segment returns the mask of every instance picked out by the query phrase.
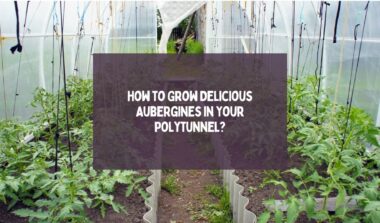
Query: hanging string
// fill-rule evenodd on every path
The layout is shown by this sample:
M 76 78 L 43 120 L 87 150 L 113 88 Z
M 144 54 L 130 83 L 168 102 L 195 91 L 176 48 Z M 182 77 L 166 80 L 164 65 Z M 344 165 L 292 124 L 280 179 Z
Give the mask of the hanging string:
M 14 102 L 13 107 L 12 116 L 14 116 L 16 111 L 16 106 L 18 93 L 19 79 L 21 67 L 21 60 L 22 56 L 21 51 L 22 53 L 22 47 L 20 39 L 19 22 L 19 18 L 18 5 L 17 1 L 14 1 L 16 16 L 16 31 L 17 41 L 17 45 L 14 46 L 10 49 L 13 55 L 16 50 L 20 53 L 18 64 L 18 70 L 16 80 L 16 84 L 14 98 Z M 24 27 L 24 33 L 22 34 L 25 34 L 25 28 L 27 27 Z
M 317 78 L 318 74 L 317 76 L 319 65 L 319 57 L 320 45 L 322 33 L 322 26 L 323 16 L 322 18 L 323 12 L 323 0 L 322 2 L 321 0 L 320 5 L 319 15 L 318 15 L 320 19 L 320 25 L 318 41 L 317 51 L 316 62 L 315 77 Z
M 256 24 L 255 7 L 256 9 L 255 4 L 255 2 L 253 2 L 251 3 L 252 7 L 250 15 L 251 19 L 251 24 L 250 28 L 251 26 L 250 35 L 250 40 L 251 38 L 255 41 L 254 44 L 253 48 L 252 50 L 252 46 L 251 42 L 253 41 L 250 41 L 250 45 L 249 49 L 250 48 L 252 53 L 254 53 L 255 52 L 256 42 L 254 38 L 252 38 L 253 34 L 254 36 L 256 32 Z
M 350 95 L 352 83 L 353 73 L 354 67 L 355 57 L 357 42 L 357 31 L 360 25 L 361 24 L 356 24 L 354 28 L 354 45 L 352 57 L 351 64 L 351 70 L 350 74 L 348 90 L 347 94 L 346 105 L 346 109 L 348 109 L 350 100 Z
M 249 23 L 247 23 L 248 19 L 246 12 L 247 6 L 247 2 L 244 2 L 244 8 L 241 9 L 240 18 L 240 24 L 243 24 L 240 29 L 240 33 L 242 36 L 246 36 L 250 34 L 247 31 L 247 27 L 249 30 Z M 247 48 L 246 50 L 248 54 L 250 50 L 250 48 L 249 47 L 245 47 Z M 243 53 L 244 51 L 244 47 L 242 44 L 241 48 L 242 46 Z M 246 37 L 244 37 L 243 39 L 245 42 Z M 248 40 L 249 42 L 249 39 Z
M 310 36 L 306 25 L 305 23 L 303 29 L 306 33 L 306 34 L 308 41 L 308 47 L 306 52 L 306 56 L 304 58 L 304 63 L 303 63 L 301 71 L 300 76 L 303 76 L 307 61 L 310 61 L 308 60 L 310 53 L 310 51 L 311 47 L 313 52 L 314 47 L 312 49 L 312 46 L 314 46 L 314 42 L 313 43 L 310 39 Z
M 60 60 L 59 67 L 58 81 L 57 96 L 57 100 L 56 115 L 56 119 L 55 128 L 56 128 L 54 140 L 55 140 L 55 166 L 54 168 L 55 174 L 58 170 L 59 150 L 59 148 L 58 143 L 60 134 L 59 133 L 59 123 L 60 105 L 60 94 L 61 76 L 61 72 L 62 60 Z M 62 57 L 62 52 L 60 49 L 60 57 Z M 55 177 L 56 179 L 56 176 Z
M 55 72 L 54 66 L 55 68 L 55 36 L 59 37 L 58 36 L 57 25 L 57 21 L 56 6 L 56 2 L 54 2 L 53 7 L 54 12 L 53 16 L 52 33 L 52 59 L 51 63 L 52 67 L 52 77 L 51 88 L 53 93 L 54 91 L 54 86 L 55 74 L 54 70 Z
M 22 46 L 20 40 L 19 22 L 19 14 L 18 5 L 17 1 L 14 1 L 15 10 L 16 16 L 16 30 L 17 40 L 17 44 L 15 46 L 11 47 L 10 51 L 11 51 L 13 55 L 16 50 L 21 53 L 22 51 Z
M 315 110 L 317 116 L 318 113 L 318 109 L 319 99 L 321 83 L 322 75 L 323 62 L 324 50 L 325 36 L 326 32 L 327 16 L 327 10 L 329 5 L 330 7 L 330 3 L 326 2 L 323 3 L 327 6 L 326 7 L 324 15 L 323 34 L 322 41 L 322 45 L 320 61 L 319 75 L 318 80 L 317 97 L 316 102 L 316 106 Z
M 338 94 L 340 87 L 340 85 L 342 74 L 344 59 L 343 60 L 345 53 L 344 54 L 346 41 L 346 35 L 348 28 L 348 21 L 350 16 L 349 14 L 350 4 L 348 1 L 346 4 L 345 2 L 343 21 L 343 27 L 342 38 L 340 46 L 339 65 L 338 74 L 338 78 L 336 82 L 334 96 L 334 98 L 333 105 L 334 103 L 333 112 L 335 112 L 338 98 Z
M 338 4 L 336 16 L 334 29 L 333 42 L 334 43 L 338 42 L 337 41 L 337 31 L 339 18 L 341 6 L 341 1 L 339 1 Z
M 298 81 L 299 75 L 300 59 L 301 52 L 303 47 L 302 46 L 302 37 L 304 26 L 305 28 L 303 21 L 303 17 L 304 3 L 302 3 L 302 9 L 301 7 L 300 17 L 299 19 L 301 23 L 300 25 L 299 36 L 298 50 L 297 61 L 296 81 Z
M 297 63 L 296 67 L 297 65 L 296 77 L 296 81 L 298 81 L 299 75 L 299 68 L 300 58 L 302 46 L 302 35 L 303 27 L 303 23 L 302 21 L 300 25 L 299 38 L 298 52 L 297 59 Z
M 359 46 L 358 55 L 356 62 L 356 66 L 355 70 L 354 79 L 352 87 L 352 90 L 350 99 L 349 110 L 348 117 L 349 117 L 352 105 L 353 97 L 354 92 L 356 84 L 358 70 L 361 53 L 362 45 L 363 41 L 364 33 L 366 22 L 368 10 L 369 4 L 370 1 L 368 1 L 365 7 L 365 11 L 366 11 L 364 20 L 362 30 L 361 38 Z
M 293 89 L 293 70 L 294 52 L 294 43 L 295 25 L 295 1 L 293 0 L 292 3 L 292 26 L 291 47 L 291 51 L 290 74 L 291 75 L 290 80 L 290 88 Z M 291 113 L 292 112 L 291 107 L 292 102 L 292 98 L 290 96 L 289 101 L 289 113 Z
M 26 9 L 24 23 L 23 27 L 26 28 L 26 24 L 28 12 L 29 6 L 30 1 L 27 1 Z
M 256 39 L 255 52 L 256 54 L 258 49 L 260 37 L 260 31 L 261 15 L 261 3 L 260 1 L 258 8 L 258 13 L 256 21 L 257 19 L 256 37 L 257 35 Z
M 94 42 L 95 37 L 91 37 L 92 40 L 90 50 L 88 64 L 87 69 L 87 73 L 86 77 L 88 78 L 89 74 L 91 59 L 92 59 L 91 57 L 93 52 L 93 48 Z
M 228 6 L 230 6 L 229 10 L 230 8 L 230 35 L 231 33 L 234 38 L 235 36 L 235 29 L 233 29 L 233 15 L 232 17 L 233 12 L 233 8 L 232 8 L 234 3 L 233 2 Z M 229 41 L 232 46 L 232 52 L 230 53 L 235 53 L 235 38 L 231 40 L 231 38 Z M 232 45 L 231 43 L 230 41 L 232 41 Z
M 52 43 L 52 57 L 51 64 L 52 74 L 52 78 L 51 87 L 53 93 L 54 91 L 54 75 L 55 77 L 54 71 L 55 55 L 55 44 L 54 33 L 54 29 L 55 25 L 53 23 L 53 28 Z
M 84 35 L 84 17 L 87 10 L 89 6 L 90 2 L 89 3 L 88 1 L 83 10 L 82 15 L 79 14 L 79 4 L 77 9 L 79 21 L 78 24 L 78 31 L 77 33 L 78 39 L 76 52 L 74 66 L 74 72 L 78 73 L 79 69 L 78 68 L 78 61 L 80 49 L 80 43 Z
M 271 26 L 270 35 L 270 46 L 269 53 L 272 53 L 273 51 L 273 45 L 274 47 L 273 41 L 273 37 L 274 29 L 276 28 L 275 21 L 275 9 L 276 1 L 274 1 L 273 4 L 273 8 L 271 20 L 271 24 L 270 28 Z
M 62 64 L 63 78 L 64 92 L 65 100 L 66 120 L 66 125 L 67 137 L 69 153 L 70 170 L 72 171 L 73 169 L 72 158 L 72 154 L 70 136 L 69 115 L 68 106 L 68 98 L 71 94 L 71 93 L 67 91 L 66 75 L 65 64 L 64 44 L 64 38 L 63 33 L 64 35 L 64 29 L 63 16 L 64 12 L 62 10 L 62 3 L 60 0 L 60 9 L 61 29 L 61 56 Z
M 26 18 L 28 14 L 28 5 L 25 14 L 25 18 L 23 34 L 21 39 L 20 41 L 19 18 L 17 1 L 15 1 L 15 7 L 17 24 L 16 31 L 17 29 L 16 35 L 17 33 L 17 40 L 18 44 L 15 46 L 11 48 L 12 55 L 16 50 L 20 53 L 19 56 L 18 65 L 16 79 L 16 83 L 14 96 L 13 105 L 12 116 L 15 116 L 16 111 L 17 97 L 18 96 L 19 96 L 18 90 L 19 84 L 19 80 L 21 68 L 22 52 L 22 45 L 24 41 L 25 33 L 28 29 L 29 32 L 29 29 L 27 27 Z M 29 22 L 29 24 L 32 22 L 41 4 L 41 2 L 40 1 L 32 17 Z M 30 0 L 26 3 L 29 4 Z M 28 63 L 30 63 L 29 60 Z
M 58 78 L 57 97 L 56 117 L 56 119 L 55 128 L 56 128 L 54 140 L 55 140 L 55 166 L 54 168 L 55 174 L 58 170 L 59 150 L 59 145 L 58 143 L 60 135 L 59 132 L 59 124 L 60 104 L 60 93 L 61 83 L 62 63 L 62 48 L 59 49 L 60 55 L 59 67 Z M 58 31 L 56 28 L 56 26 L 53 26 L 54 31 L 59 35 Z M 64 21 L 65 20 L 61 21 L 61 26 L 63 26 L 64 22 Z M 61 35 L 63 39 L 63 33 L 59 34 Z M 56 180 L 56 175 L 55 178 Z
M 350 98 L 350 102 L 349 102 L 347 114 L 346 119 L 346 123 L 343 138 L 343 145 L 345 144 L 346 136 L 348 125 L 349 120 L 352 106 L 353 98 L 354 93 L 356 84 L 358 70 L 360 59 L 362 46 L 365 28 L 367 17 L 369 6 L 370 1 L 367 1 L 367 3 L 364 10 L 365 10 L 365 16 L 364 18 L 362 30 L 360 42 L 359 44 L 358 55 L 356 62 L 356 64 L 354 76 Z M 355 36 L 357 36 L 357 32 L 354 32 Z
M 252 34 L 254 31 L 254 26 L 253 15 L 251 14 L 253 14 L 252 10 L 253 12 L 253 4 L 252 2 L 250 3 L 252 7 L 251 10 L 250 15 L 247 14 L 247 19 L 249 27 L 248 28 L 248 40 L 249 40 L 248 44 L 248 48 L 250 53 L 253 53 L 252 46 Z
M 136 47 L 135 52 L 138 53 L 138 29 L 137 18 L 138 18 L 137 14 L 138 10 L 137 3 L 135 0 L 135 45 Z
M 239 13 L 239 22 L 240 23 L 236 24 L 237 31 L 239 36 L 242 36 L 246 33 L 243 34 L 243 28 L 245 24 L 243 24 L 243 19 L 244 13 L 243 9 L 239 3 L 237 3 L 237 5 Z M 244 48 L 241 43 L 241 45 L 238 45 L 240 49 L 237 50 L 238 54 L 240 52 L 244 52 Z
M 319 20 L 318 20 L 320 13 L 320 11 L 317 11 L 316 16 L 317 18 L 314 20 L 315 22 L 313 26 L 312 35 L 310 35 L 308 27 L 304 23 L 304 30 L 306 33 L 307 38 L 308 42 L 308 47 L 305 59 L 304 60 L 302 69 L 301 74 L 302 75 L 304 74 L 306 65 L 309 65 L 307 66 L 308 68 L 312 67 L 313 63 L 311 59 L 307 59 L 313 55 L 316 48 L 316 43 L 320 41 L 320 37 L 316 40 L 315 41 L 313 37 L 317 35 L 316 34 L 318 29 L 318 25 L 317 25 Z M 311 1 L 310 3 L 314 11 L 316 11 L 314 4 Z M 317 74 L 315 70 L 315 77 L 317 77 Z M 319 62 L 317 58 L 317 63 Z
M 23 55 L 20 50 L 19 53 L 20 51 L 18 63 L 18 68 L 16 78 L 15 92 L 14 95 L 12 116 L 15 116 L 17 100 L 17 96 L 19 96 L 18 90 L 19 84 L 19 79 L 21 68 L 22 55 Z M 16 11 L 17 25 L 17 34 L 18 42 L 20 43 L 20 47 L 21 46 L 24 40 L 25 34 L 28 29 L 26 25 L 24 28 L 23 33 L 21 40 L 19 40 L 19 33 L 18 26 L 19 28 L 18 13 L 18 6 Z M 32 22 L 41 4 L 41 2 L 40 1 L 36 9 L 29 22 L 29 24 Z M 14 4 L 17 5 L 17 3 Z
M 1 26 L 0 27 L 0 42 L 1 60 L 1 67 L 3 90 L 4 109 L 5 118 L 8 119 L 7 110 L 7 103 L 5 83 L 5 79 L 4 64 L 3 47 L 3 39 L 2 35 Z
M 122 16 L 121 18 L 120 27 L 121 30 L 125 30 L 125 31 L 122 35 L 128 36 L 127 35 L 128 31 L 127 30 L 125 27 L 125 20 L 126 14 L 130 14 L 128 13 L 126 13 L 125 8 L 125 2 L 122 2 L 121 4 L 121 8 L 120 12 Z M 125 52 L 126 41 L 122 41 L 121 46 L 120 48 L 122 49 L 121 52 Z M 127 29 L 129 26 L 129 22 L 128 20 L 128 24 Z
M 263 53 L 264 53 L 264 44 L 265 28 L 265 17 L 267 5 L 266 6 L 265 2 L 262 3 L 263 7 L 263 17 L 262 22 L 263 24 L 261 30 L 262 28 L 261 35 L 261 48 L 260 52 Z
M 77 73 L 78 73 L 79 69 L 78 68 L 78 61 L 80 49 L 80 42 L 83 36 L 83 32 L 84 28 L 83 26 L 83 22 L 81 22 L 83 21 L 79 22 L 77 35 L 78 37 L 77 47 L 76 52 L 74 66 L 74 72 Z
M 271 26 L 272 30 L 274 28 L 276 28 L 275 21 L 275 11 L 276 1 L 274 1 L 273 4 L 273 9 L 271 21 Z

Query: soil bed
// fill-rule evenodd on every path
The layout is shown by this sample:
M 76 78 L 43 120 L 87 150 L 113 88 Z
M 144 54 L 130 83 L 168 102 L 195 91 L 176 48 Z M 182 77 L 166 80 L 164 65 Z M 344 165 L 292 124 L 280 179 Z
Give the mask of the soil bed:
M 254 213 L 258 217 L 262 213 L 267 210 L 263 203 L 264 200 L 271 199 L 281 200 L 283 199 L 278 192 L 283 188 L 280 186 L 276 186 L 273 184 L 269 184 L 263 185 L 264 180 L 269 177 L 270 171 L 258 170 L 235 170 L 234 174 L 238 176 L 239 178 L 238 184 L 242 185 L 244 188 L 242 195 L 248 198 L 249 202 L 246 209 Z M 281 173 L 281 180 L 285 181 L 288 185 L 288 189 L 291 193 L 295 193 L 298 191 L 292 185 L 294 178 L 292 174 L 288 173 Z M 293 156 L 289 161 L 289 167 L 301 167 L 304 162 L 302 158 L 297 156 Z M 296 222 L 299 223 L 314 222 L 307 219 L 302 213 L 298 218 Z
M 12 211 L 18 209 L 23 208 L 25 207 L 21 204 L 16 204 L 14 208 L 10 211 L 7 211 L 7 205 L 3 204 L 5 203 L 0 203 L 0 223 L 26 223 L 28 222 L 28 218 L 22 218 L 17 216 L 12 213 Z
M 113 211 L 112 207 L 107 207 L 106 214 L 104 218 L 101 216 L 99 208 L 87 208 L 86 211 L 87 215 L 93 222 L 98 223 L 110 222 L 115 223 L 139 223 L 143 222 L 143 215 L 149 210 L 145 205 L 145 200 L 139 195 L 137 191 L 134 191 L 129 197 L 125 197 L 126 187 L 121 185 L 116 185 L 115 190 L 113 194 L 115 201 L 123 206 L 127 212 L 127 213 L 120 212 L 120 213 Z M 26 207 L 20 203 L 13 208 L 9 211 L 7 211 L 7 205 L 0 203 L 0 223 L 28 223 L 28 218 L 19 217 L 13 214 L 12 211 L 22 208 Z M 146 178 L 140 185 L 146 190 L 147 187 L 150 186 L 149 182 Z M 139 171 L 139 175 L 149 177 L 152 173 L 149 171 Z
M 165 190 L 161 190 L 159 198 L 158 211 L 158 223 L 169 223 L 173 222 L 178 223 L 186 223 L 190 222 L 195 223 L 204 223 L 208 222 L 207 219 L 197 218 L 202 210 L 205 202 L 215 202 L 215 197 L 214 197 L 206 192 L 205 188 L 210 185 L 221 184 L 221 180 L 219 175 L 210 170 L 177 170 L 170 174 L 175 176 L 180 187 L 180 192 L 177 194 L 171 194 Z M 163 181 L 164 181 L 167 176 L 163 176 Z
M 242 185 L 244 188 L 243 195 L 249 199 L 249 202 L 246 208 L 250 211 L 254 213 L 257 217 L 266 210 L 267 210 L 263 203 L 266 200 L 272 198 L 282 200 L 278 193 L 282 187 L 273 185 L 273 184 L 262 186 L 263 181 L 267 176 L 264 171 L 260 170 L 236 170 L 235 173 L 239 178 L 238 184 Z M 296 222 L 299 223 L 314 222 L 307 219 L 307 217 L 303 215 L 300 215 Z M 288 174 L 283 176 L 283 180 L 284 180 L 289 184 L 287 185 L 291 185 L 292 177 Z M 289 189 L 292 193 L 296 192 L 294 188 L 290 187 Z
M 148 210 L 145 204 L 145 200 L 139 195 L 137 191 L 134 191 L 129 197 L 125 197 L 126 188 L 120 185 L 117 185 L 113 194 L 115 201 L 123 206 L 127 212 L 127 213 L 120 212 L 120 213 L 113 211 L 112 207 L 107 207 L 106 215 L 103 219 L 98 208 L 87 209 L 86 212 L 89 217 L 93 222 L 98 223 L 110 222 L 115 223 L 139 223 L 143 222 L 143 216 Z M 152 174 L 150 171 L 139 171 L 140 175 L 148 177 Z M 149 182 L 147 179 L 142 182 L 141 186 L 143 187 L 145 191 L 148 186 L 150 186 Z

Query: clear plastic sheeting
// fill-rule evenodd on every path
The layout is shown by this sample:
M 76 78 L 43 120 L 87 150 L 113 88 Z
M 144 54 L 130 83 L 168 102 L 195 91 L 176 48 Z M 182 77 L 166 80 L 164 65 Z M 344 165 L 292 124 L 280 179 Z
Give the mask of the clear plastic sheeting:
M 321 72 L 323 79 L 322 86 L 336 102 L 346 104 L 351 71 L 355 72 L 364 22 L 367 1 L 342 1 L 337 29 L 337 43 L 333 43 L 335 23 L 338 5 L 338 1 L 330 1 L 328 6 L 324 5 L 321 18 L 320 13 L 321 1 L 294 1 L 294 15 L 293 12 L 293 1 L 212 1 L 207 3 L 205 52 L 210 53 L 288 53 L 288 74 L 294 76 L 317 75 Z M 380 90 L 380 77 L 377 73 L 380 67 L 380 24 L 377 18 L 380 7 L 380 2 L 370 2 L 363 37 L 362 46 L 353 100 L 353 105 L 363 108 L 376 120 L 379 112 Z M 360 24 L 357 29 L 356 48 L 354 56 L 354 47 L 355 43 L 354 32 L 356 24 Z M 324 24 L 326 24 L 325 35 L 324 32 Z M 354 58 L 354 66 L 352 70 L 353 57 Z
M 9 49 L 17 43 L 16 34 L 16 19 L 14 1 L 0 1 L 0 27 L 1 31 L 0 38 L 1 49 L 0 58 L 0 118 L 15 118 L 28 119 L 34 110 L 30 105 L 36 88 L 41 87 L 51 91 L 58 91 L 58 78 L 63 76 L 60 70 L 61 20 L 60 1 L 30 1 L 27 14 L 27 1 L 18 1 L 20 28 L 20 39 L 23 49 L 21 53 L 16 52 L 12 55 Z M 88 78 L 92 78 L 92 53 L 122 53 L 156 53 L 157 37 L 156 3 L 152 1 L 144 2 L 78 1 L 62 1 L 62 8 L 64 23 L 64 43 L 66 74 Z
M 109 38 L 107 43 L 108 47 L 107 48 L 108 52 L 119 53 L 155 53 L 157 44 L 157 27 L 156 4 L 152 2 L 132 1 L 134 2 L 115 2 L 113 3 L 116 9 L 113 23 L 109 33 Z
M 171 33 L 174 28 L 183 20 L 193 13 L 203 5 L 207 2 L 205 1 L 169 1 L 165 0 L 158 3 L 158 9 L 159 9 L 162 21 L 162 31 L 161 41 L 159 47 L 159 53 L 166 53 L 167 48 L 166 47 Z
M 322 86 L 336 102 L 346 104 L 351 73 L 355 73 L 357 59 L 360 58 L 353 100 L 353 105 L 363 108 L 376 120 L 380 111 L 380 77 L 377 73 L 380 67 L 380 24 L 377 19 L 380 8 L 380 2 L 374 1 L 369 3 L 365 28 L 363 32 L 367 1 L 341 1 L 341 7 L 336 34 L 338 43 L 333 43 L 338 1 L 329 1 L 329 5 L 324 4 L 321 13 L 321 1 L 256 1 L 236 0 L 232 1 L 104 1 L 63 1 L 62 6 L 64 14 L 64 43 L 66 67 L 66 74 L 92 78 L 92 54 L 101 52 L 116 53 L 157 53 L 157 8 L 161 15 L 163 32 L 158 53 L 166 52 L 166 46 L 171 30 L 200 7 L 206 4 L 206 14 L 197 16 L 204 16 L 206 21 L 204 39 L 205 53 L 288 53 L 288 75 L 300 77 L 306 75 L 323 75 Z M 58 78 L 62 77 L 59 70 L 61 30 L 60 1 L 29 1 L 28 13 L 26 13 L 27 2 L 19 1 L 20 38 L 23 48 L 22 53 L 11 54 L 9 49 L 16 44 L 16 19 L 13 1 L 0 1 L 1 50 L 0 69 L 0 118 L 11 117 L 28 118 L 33 111 L 29 105 L 36 87 L 42 87 L 51 91 L 56 91 L 58 87 Z M 361 44 L 361 53 L 359 58 L 359 49 Z

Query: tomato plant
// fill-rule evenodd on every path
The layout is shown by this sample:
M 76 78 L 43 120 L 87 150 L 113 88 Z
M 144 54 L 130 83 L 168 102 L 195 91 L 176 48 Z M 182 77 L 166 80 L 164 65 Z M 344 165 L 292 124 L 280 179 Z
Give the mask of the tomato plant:
M 32 105 L 40 110 L 28 121 L 24 122 L 0 120 L 0 198 L 14 214 L 23 217 L 28 217 L 31 222 L 90 222 L 85 210 L 87 208 L 99 208 L 102 216 L 106 216 L 106 207 L 110 206 L 115 212 L 126 212 L 125 208 L 116 202 L 113 195 L 116 185 L 124 185 L 126 197 L 135 191 L 145 198 L 148 196 L 141 186 L 141 182 L 146 179 L 135 171 L 112 171 L 108 170 L 98 171 L 92 168 L 92 140 L 93 136 L 92 127 L 92 81 L 73 77 L 68 79 L 69 102 L 70 138 L 74 147 L 72 160 L 73 164 L 73 171 L 70 171 L 69 156 L 67 142 L 67 133 L 65 123 L 64 92 L 59 90 L 60 100 L 57 94 L 50 93 L 43 89 L 36 89 Z M 59 132 L 58 141 L 58 171 L 54 172 L 55 158 L 55 132 Z M 36 137 L 29 143 L 24 143 L 23 139 L 27 134 L 32 134 Z M 22 204 L 23 208 L 15 210 L 14 206 L 18 203 Z M 61 108 L 58 114 L 56 109 L 58 102 Z
M 378 222 L 379 216 L 379 163 L 380 147 L 376 137 L 380 134 L 379 129 L 375 127 L 372 118 L 361 109 L 353 107 L 348 115 L 346 106 L 333 103 L 325 93 L 317 93 L 316 86 L 317 80 L 313 75 L 293 82 L 293 88 L 288 87 L 288 149 L 291 157 L 301 157 L 302 165 L 293 167 L 283 173 L 290 173 L 293 179 L 290 183 L 279 177 L 267 179 L 267 183 L 275 184 L 282 188 L 279 193 L 287 207 L 285 215 L 272 198 L 265 202 L 267 206 L 276 207 L 263 213 L 258 219 L 262 222 L 266 222 L 272 219 L 276 222 L 295 222 L 302 213 L 309 219 L 318 222 L 366 222 L 373 223 Z M 328 211 L 327 205 L 329 197 L 335 197 L 335 212 Z M 347 204 L 354 199 L 358 207 L 353 208 Z M 317 199 L 322 199 L 322 208 L 317 208 Z M 319 109 L 316 113 L 315 106 L 315 100 L 319 100 Z M 291 192 L 290 187 L 294 187 L 296 192 Z

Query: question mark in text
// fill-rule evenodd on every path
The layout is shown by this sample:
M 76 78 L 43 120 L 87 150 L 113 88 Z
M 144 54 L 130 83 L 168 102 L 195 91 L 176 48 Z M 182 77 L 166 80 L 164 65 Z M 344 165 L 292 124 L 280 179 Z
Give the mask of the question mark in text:
M 225 122 L 223 120 L 222 122 L 220 122 L 221 127 L 221 131 L 222 133 L 225 126 Z

